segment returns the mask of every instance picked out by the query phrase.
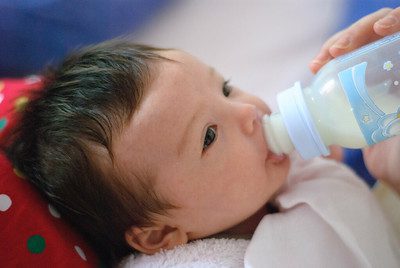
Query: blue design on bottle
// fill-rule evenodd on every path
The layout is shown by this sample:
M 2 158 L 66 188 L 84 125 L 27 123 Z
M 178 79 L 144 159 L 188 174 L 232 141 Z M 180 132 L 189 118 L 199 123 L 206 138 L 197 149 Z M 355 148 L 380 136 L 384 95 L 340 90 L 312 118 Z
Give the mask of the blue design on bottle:
M 369 95 L 365 85 L 365 75 L 367 64 L 367 62 L 363 62 L 338 73 L 341 84 L 352 107 L 354 115 L 368 145 L 374 144 L 384 140 L 392 136 L 400 134 L 400 107 L 396 112 L 388 114 L 384 113 L 374 102 Z

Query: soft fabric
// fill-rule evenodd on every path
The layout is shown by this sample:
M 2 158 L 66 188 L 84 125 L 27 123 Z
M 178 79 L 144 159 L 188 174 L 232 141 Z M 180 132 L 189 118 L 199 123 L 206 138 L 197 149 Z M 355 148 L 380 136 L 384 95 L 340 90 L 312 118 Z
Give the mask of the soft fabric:
M 380 182 L 375 185 L 373 189 L 373 193 L 377 198 L 378 201 L 381 206 L 383 211 L 390 221 L 395 230 L 396 234 L 400 237 L 400 195 L 396 192 L 389 186 L 385 184 Z
M 66 224 L 62 217 L 33 187 L 23 176 L 20 172 L 14 169 L 4 155 L 0 153 L 0 267 L 98 267 L 99 261 L 94 253 L 80 236 Z M 30 77 L 25 79 L 9 80 L 0 80 L 0 140 L 14 123 L 12 118 L 15 111 L 21 110 L 28 100 L 25 94 L 33 89 L 39 89 L 41 85 L 39 77 Z
M 279 205 L 281 213 L 266 215 L 259 224 L 253 236 L 245 256 L 245 267 L 251 267 L 387 267 L 400 267 L 400 245 L 399 240 L 375 199 L 365 184 L 344 166 L 330 160 L 315 159 L 311 162 L 306 162 L 299 159 L 295 162 L 288 179 L 288 184 L 276 200 Z
M 132 255 L 122 262 L 120 266 L 122 268 L 165 268 L 169 267 L 182 268 L 189 268 L 193 267 L 200 268 L 243 268 L 243 259 L 245 251 L 248 245 L 249 241 L 244 239 L 211 238 L 209 239 L 198 240 L 188 244 L 176 247 L 172 250 L 166 250 L 151 256 L 147 255 L 140 255 L 136 258 Z
M 121 263 L 121 267 L 255 267 L 381 267 L 400 267 L 400 244 L 398 239 L 399 233 L 395 233 L 383 214 L 381 209 L 365 183 L 345 166 L 331 160 L 317 159 L 306 162 L 295 156 L 293 160 L 287 183 L 276 200 L 281 212 L 266 215 L 257 228 L 250 242 L 246 240 L 224 239 L 206 239 L 194 242 L 150 256 L 146 255 L 131 256 Z

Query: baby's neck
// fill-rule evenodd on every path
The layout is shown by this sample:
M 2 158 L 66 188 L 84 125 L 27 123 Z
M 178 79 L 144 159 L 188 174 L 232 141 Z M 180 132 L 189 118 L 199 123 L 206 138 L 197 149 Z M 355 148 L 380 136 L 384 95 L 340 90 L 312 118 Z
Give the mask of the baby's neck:
M 216 235 L 219 237 L 221 236 L 224 237 L 230 237 L 247 238 L 251 238 L 255 230 L 262 219 L 266 214 L 269 214 L 274 213 L 278 211 L 274 206 L 268 203 L 254 214 L 242 222 Z

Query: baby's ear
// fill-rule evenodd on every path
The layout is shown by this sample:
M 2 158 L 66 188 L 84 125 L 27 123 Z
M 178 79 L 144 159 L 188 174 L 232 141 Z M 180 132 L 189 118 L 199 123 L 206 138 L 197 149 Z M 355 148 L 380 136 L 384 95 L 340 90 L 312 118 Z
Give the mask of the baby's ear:
M 162 226 L 141 227 L 133 226 L 128 229 L 125 233 L 125 238 L 128 244 L 133 248 L 143 253 L 149 254 L 153 254 L 157 252 L 162 249 L 170 249 L 178 245 L 182 244 L 186 244 L 188 240 L 187 234 L 178 228 L 174 228 L 166 225 L 160 225 Z

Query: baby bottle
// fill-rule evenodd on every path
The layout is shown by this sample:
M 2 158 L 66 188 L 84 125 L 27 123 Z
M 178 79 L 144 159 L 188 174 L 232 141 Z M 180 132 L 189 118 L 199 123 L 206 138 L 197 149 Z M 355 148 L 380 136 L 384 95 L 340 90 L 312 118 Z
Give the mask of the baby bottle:
M 271 150 L 276 154 L 289 153 L 295 149 L 305 159 L 321 155 L 329 155 L 328 145 L 338 145 L 349 148 L 362 148 L 382 141 L 392 136 L 400 134 L 400 32 L 358 49 L 331 61 L 318 72 L 309 86 L 303 88 L 298 81 L 292 87 L 278 94 L 277 99 L 279 112 L 263 116 L 263 124 L 265 137 Z

